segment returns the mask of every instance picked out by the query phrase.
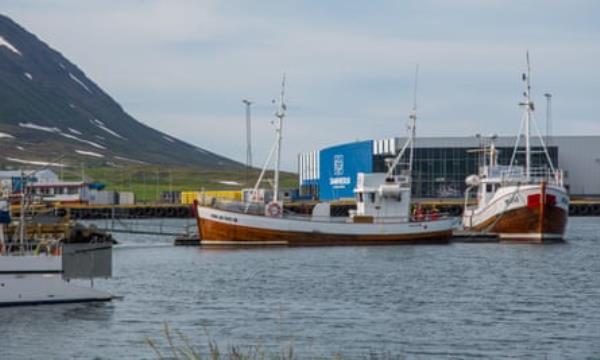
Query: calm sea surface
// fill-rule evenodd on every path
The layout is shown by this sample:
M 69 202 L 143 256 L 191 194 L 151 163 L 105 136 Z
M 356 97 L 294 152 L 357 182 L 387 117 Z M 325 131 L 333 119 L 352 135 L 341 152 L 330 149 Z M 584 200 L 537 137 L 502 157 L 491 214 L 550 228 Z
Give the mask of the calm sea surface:
M 205 350 L 208 336 L 224 348 L 230 345 L 258 345 L 275 353 L 292 345 L 296 355 L 310 358 L 340 353 L 350 358 L 368 356 L 371 352 L 403 355 L 408 358 L 600 358 L 600 218 L 570 218 L 567 243 L 550 245 L 458 244 L 435 246 L 350 247 L 219 250 L 171 246 L 172 238 L 116 234 L 121 243 L 114 251 L 114 278 L 96 282 L 96 287 L 124 297 L 111 303 L 45 306 L 0 309 L 0 359 L 88 359 L 157 358 L 145 341 L 148 336 L 164 345 L 163 324 L 180 331 Z

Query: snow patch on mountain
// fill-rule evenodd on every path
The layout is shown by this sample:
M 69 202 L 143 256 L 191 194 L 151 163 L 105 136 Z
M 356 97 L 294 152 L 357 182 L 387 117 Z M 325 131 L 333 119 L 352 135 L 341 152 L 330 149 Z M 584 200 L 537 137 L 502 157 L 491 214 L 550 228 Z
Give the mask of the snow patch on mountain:
M 34 160 L 27 160 L 9 157 L 6 157 L 6 160 L 19 163 L 26 164 L 42 166 L 48 166 L 63 167 L 67 166 L 65 164 L 59 163 L 40 161 Z
M 78 135 L 82 135 L 82 133 L 81 132 L 77 130 L 72 128 L 68 128 L 69 131 L 74 134 Z
M 147 162 L 142 161 L 128 158 L 119 156 L 114 156 L 115 159 L 126 161 L 138 164 L 147 164 Z
M 0 46 L 4 46 L 6 47 L 10 50 L 21 56 L 22 56 L 22 53 L 2 36 L 0 36 Z
M 29 80 L 33 80 L 33 77 L 30 73 L 26 72 L 24 74 Z
M 163 135 L 163 138 L 168 141 L 172 143 L 176 142 L 175 141 L 175 140 L 165 135 Z
M 71 79 L 77 83 L 87 91 L 87 92 L 92 93 L 92 92 L 88 86 L 81 80 L 77 77 L 71 73 L 69 71 L 69 75 Z
M 25 123 L 20 122 L 19 125 L 21 127 L 26 128 L 43 131 L 53 133 L 60 133 L 61 131 L 59 128 L 55 127 L 49 127 L 29 122 Z
M 61 135 L 64 137 L 90 145 L 99 149 L 106 149 L 105 147 L 99 144 L 88 140 L 82 139 L 76 136 L 70 134 L 62 133 L 61 131 L 60 135 Z
M 11 135 L 6 133 L 0 132 L 0 138 L 13 138 L 15 137 Z
M 104 154 L 103 156 L 102 154 L 90 151 L 78 150 L 76 148 L 75 152 L 82 155 L 94 157 L 100 158 L 104 158 Z
M 240 182 L 234 181 L 221 180 L 217 182 L 224 185 L 234 186 L 238 186 L 242 184 L 238 183 Z
M 55 127 L 49 127 L 28 122 L 29 123 L 19 123 L 20 127 L 43 131 L 57 134 L 70 139 L 83 143 L 90 145 L 99 149 L 105 149 L 105 147 L 97 143 L 87 140 L 78 137 L 67 133 L 62 132 L 59 128 Z M 82 133 L 74 129 L 68 128 L 70 132 L 79 135 Z
M 102 130 L 114 136 L 123 140 L 127 140 L 127 139 L 116 132 L 112 130 L 105 126 L 105 124 L 101 121 L 97 119 L 91 119 L 90 122 Z

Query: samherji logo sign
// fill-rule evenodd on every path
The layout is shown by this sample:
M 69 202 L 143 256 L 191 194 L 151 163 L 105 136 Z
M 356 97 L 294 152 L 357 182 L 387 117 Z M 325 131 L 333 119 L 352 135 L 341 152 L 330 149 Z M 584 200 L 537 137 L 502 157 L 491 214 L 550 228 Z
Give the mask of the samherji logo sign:
M 334 155 L 333 164 L 333 168 L 334 176 L 340 176 L 344 174 L 344 155 Z

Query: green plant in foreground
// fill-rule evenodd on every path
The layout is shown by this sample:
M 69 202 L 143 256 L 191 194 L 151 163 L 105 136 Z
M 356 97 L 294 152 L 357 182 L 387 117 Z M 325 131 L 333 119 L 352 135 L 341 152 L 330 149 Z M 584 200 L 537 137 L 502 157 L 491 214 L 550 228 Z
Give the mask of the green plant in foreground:
M 163 330 L 169 354 L 164 355 L 159 348 L 159 344 L 151 338 L 147 337 L 146 342 L 155 353 L 160 360 L 172 359 L 177 360 L 263 360 L 271 359 L 274 360 L 292 360 L 296 358 L 301 358 L 341 360 L 345 357 L 338 353 L 334 353 L 331 357 L 303 355 L 296 356 L 292 344 L 286 346 L 279 352 L 268 352 L 259 345 L 247 346 L 229 346 L 225 352 L 221 353 L 217 343 L 207 335 L 207 349 L 203 352 L 192 345 L 187 337 L 178 330 L 174 330 L 175 338 L 167 323 L 165 323 Z M 373 360 L 381 360 L 404 359 L 403 355 L 393 355 L 388 352 L 372 352 L 363 356 L 354 356 L 351 358 L 359 358 Z
M 152 338 L 145 338 L 148 344 L 156 354 L 158 359 L 197 360 L 207 359 L 214 360 L 226 359 L 231 360 L 264 360 L 268 359 L 285 360 L 290 360 L 294 359 L 293 347 L 291 345 L 279 354 L 268 354 L 260 345 L 244 347 L 236 346 L 230 346 L 225 353 L 221 353 L 217 343 L 209 337 L 207 343 L 207 352 L 203 355 L 201 351 L 192 345 L 189 340 L 184 334 L 177 330 L 174 331 L 176 336 L 175 338 L 167 323 L 164 324 L 164 334 L 170 354 L 166 356 L 160 351 L 159 346 Z

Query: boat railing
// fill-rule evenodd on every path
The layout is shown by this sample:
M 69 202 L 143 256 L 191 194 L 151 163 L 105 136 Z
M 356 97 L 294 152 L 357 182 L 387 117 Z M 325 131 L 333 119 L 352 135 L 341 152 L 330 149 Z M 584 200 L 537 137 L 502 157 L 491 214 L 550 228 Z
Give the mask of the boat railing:
M 564 182 L 564 172 L 559 169 L 554 171 L 547 167 L 539 167 L 531 168 L 529 177 L 528 179 L 522 168 L 519 167 L 505 170 L 501 172 L 500 176 L 502 184 L 529 183 L 538 183 L 544 181 L 551 184 L 562 186 Z
M 220 210 L 233 212 L 238 213 L 244 213 L 256 215 L 264 215 L 265 211 L 265 204 L 257 202 L 245 202 L 234 200 L 211 197 L 210 199 L 206 199 L 200 202 L 202 205 L 211 207 Z
M 265 204 L 256 202 L 245 202 L 227 199 L 212 198 L 200 204 L 216 209 L 241 214 L 265 216 Z M 382 216 L 373 216 L 370 223 L 383 224 L 388 224 L 411 223 L 429 221 L 443 220 L 456 218 L 449 213 L 434 212 L 430 213 L 416 214 L 410 216 L 401 217 L 397 216 L 390 217 Z M 283 215 L 284 218 L 288 220 L 307 221 L 333 223 L 351 223 L 353 222 L 350 216 L 317 216 L 310 214 L 295 212 L 285 209 Z

